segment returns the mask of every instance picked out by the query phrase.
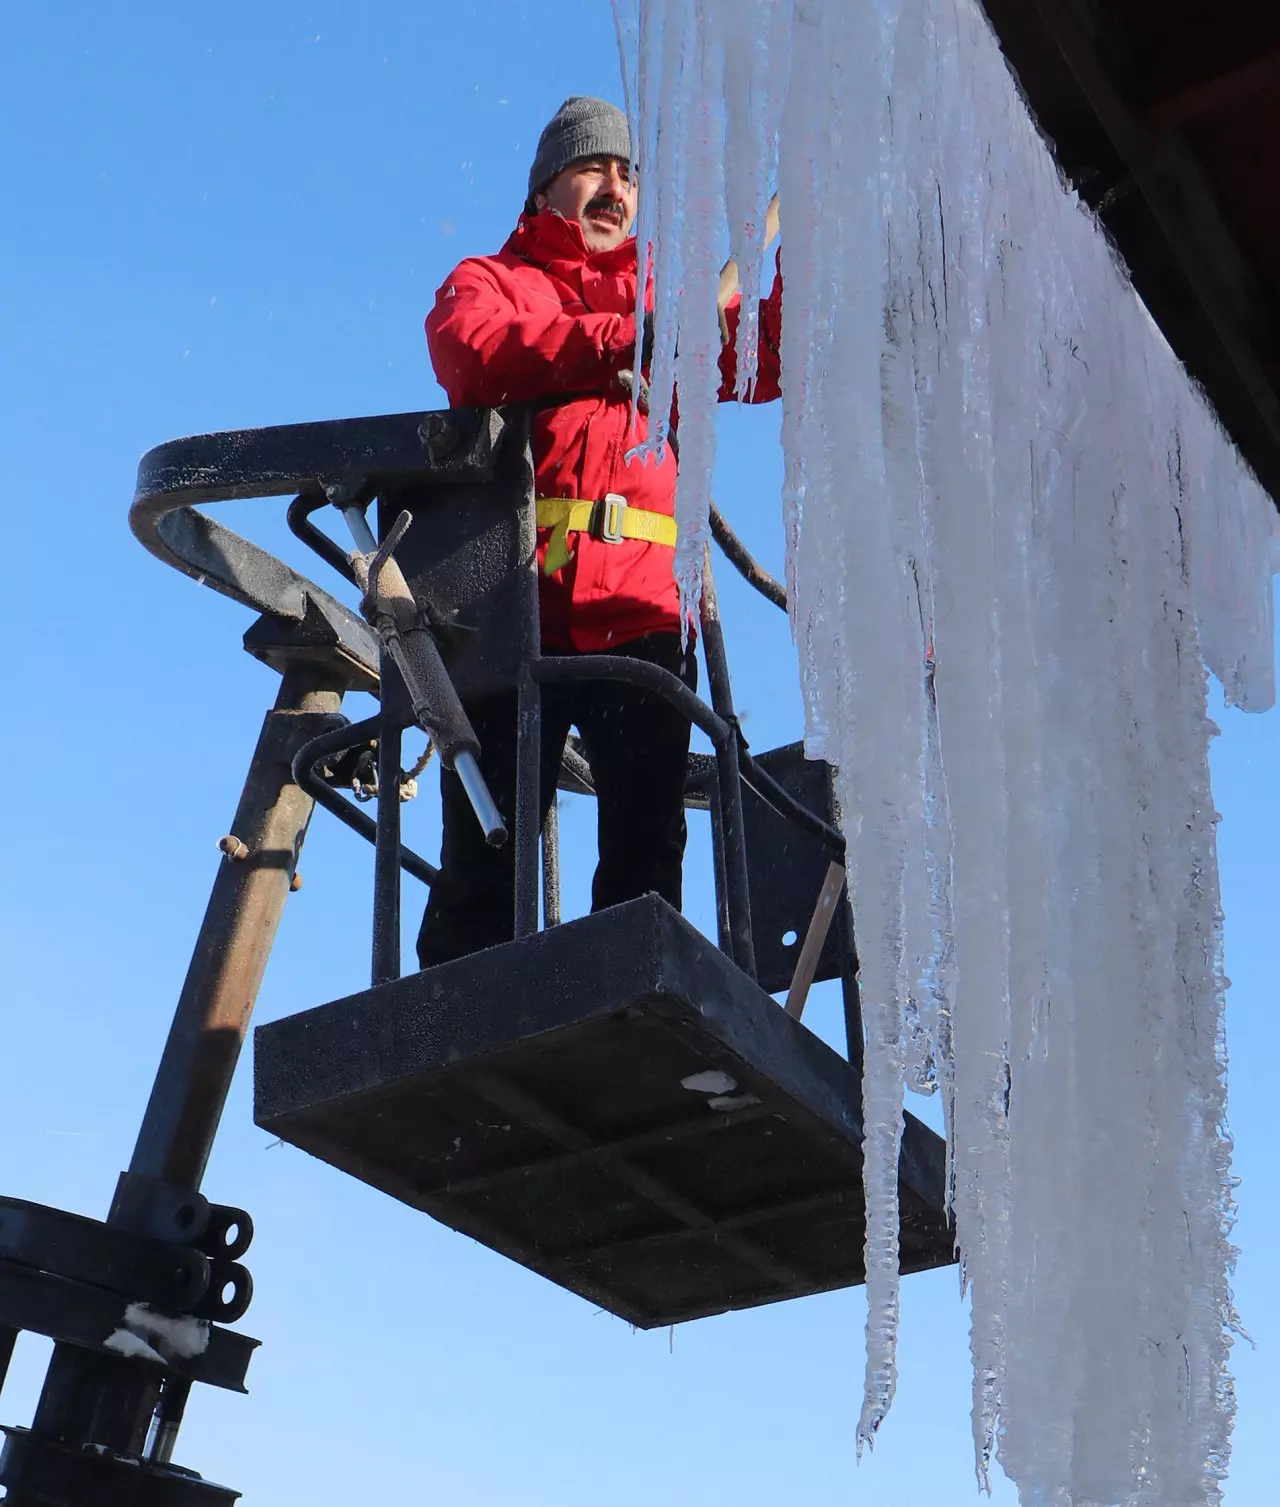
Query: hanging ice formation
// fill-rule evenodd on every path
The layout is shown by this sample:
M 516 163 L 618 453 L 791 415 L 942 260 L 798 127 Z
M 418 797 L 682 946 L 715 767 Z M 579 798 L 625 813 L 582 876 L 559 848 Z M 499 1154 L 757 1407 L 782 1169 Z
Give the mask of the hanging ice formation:
M 837 764 L 861 954 L 866 1041 L 868 1372 L 859 1441 L 871 1441 L 893 1398 L 898 1307 L 896 1169 L 904 1081 L 943 1092 L 958 1250 L 972 1303 L 973 1421 L 980 1479 L 995 1452 L 1027 1504 L 1208 1503 L 1219 1500 L 1232 1420 L 1229 1143 L 1225 1127 L 1224 995 L 1204 664 L 1237 705 L 1262 710 L 1274 699 L 1270 591 L 1275 514 L 1152 324 L 1088 213 L 1062 184 L 973 0 L 613 0 L 642 173 L 640 244 L 653 246 L 658 332 L 651 412 L 666 413 L 678 379 L 681 422 L 679 574 L 694 591 L 714 455 L 715 272 L 728 251 L 742 267 L 747 308 L 761 281 L 764 210 L 775 181 L 781 196 L 786 568 L 808 711 L 807 749 Z

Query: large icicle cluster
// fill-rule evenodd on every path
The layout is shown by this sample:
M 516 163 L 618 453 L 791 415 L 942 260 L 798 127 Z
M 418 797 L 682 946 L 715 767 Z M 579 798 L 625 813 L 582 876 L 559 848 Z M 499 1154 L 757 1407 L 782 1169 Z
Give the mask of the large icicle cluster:
M 904 1084 L 943 1092 L 957 1242 L 972 1303 L 975 1447 L 983 1480 L 994 1451 L 1029 1505 L 1216 1502 L 1232 1422 L 1229 1143 L 1225 1129 L 1224 990 L 1204 664 L 1220 675 L 1232 703 L 1262 709 L 1274 699 L 1270 589 L 1275 515 L 1133 294 L 1091 217 L 1062 184 L 974 0 L 614 0 L 642 175 L 641 246 L 652 245 L 658 317 L 652 412 L 666 413 L 680 385 L 679 575 L 693 592 L 714 460 L 715 271 L 732 251 L 749 301 L 760 286 L 765 205 L 776 182 L 782 218 L 785 523 L 792 616 L 808 706 L 807 748 L 838 766 L 859 941 L 866 1041 L 867 1385 L 859 1440 L 871 1440 L 893 1397 L 898 1306 L 896 1173 Z

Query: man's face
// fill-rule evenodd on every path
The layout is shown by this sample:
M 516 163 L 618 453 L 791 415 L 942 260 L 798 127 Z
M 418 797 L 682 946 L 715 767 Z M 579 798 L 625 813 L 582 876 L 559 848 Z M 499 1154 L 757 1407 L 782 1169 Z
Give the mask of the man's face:
M 549 208 L 581 225 L 588 251 L 610 251 L 629 236 L 635 218 L 637 202 L 637 185 L 632 181 L 629 163 L 624 159 L 604 156 L 581 159 L 572 163 L 534 197 L 539 212 Z

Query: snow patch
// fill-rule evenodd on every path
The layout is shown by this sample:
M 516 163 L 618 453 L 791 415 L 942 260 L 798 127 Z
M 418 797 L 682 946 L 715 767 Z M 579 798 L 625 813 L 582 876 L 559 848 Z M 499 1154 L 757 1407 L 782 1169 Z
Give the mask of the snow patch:
M 732 1093 L 738 1086 L 736 1080 L 723 1071 L 717 1070 L 705 1070 L 687 1076 L 681 1080 L 681 1086 L 687 1090 L 714 1095 L 723 1095 Z
M 140 1358 L 163 1365 L 166 1359 L 144 1339 L 140 1336 L 127 1329 L 116 1329 L 104 1342 L 104 1348 L 114 1351 L 128 1358 Z
M 736 1095 L 726 1094 L 714 1096 L 708 1100 L 708 1107 L 714 1111 L 731 1112 L 760 1105 L 762 1101 L 756 1096 L 748 1092 Z
M 126 1356 L 142 1358 L 163 1364 L 175 1358 L 189 1359 L 204 1353 L 210 1344 L 210 1322 L 187 1316 L 177 1318 L 161 1314 L 144 1303 L 130 1303 L 124 1311 L 124 1327 L 118 1329 L 104 1342 L 106 1347 Z

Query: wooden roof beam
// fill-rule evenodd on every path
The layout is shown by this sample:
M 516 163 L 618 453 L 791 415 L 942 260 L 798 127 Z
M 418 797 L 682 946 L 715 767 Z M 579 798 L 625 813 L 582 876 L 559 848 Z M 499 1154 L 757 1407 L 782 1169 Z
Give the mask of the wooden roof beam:
M 1154 128 L 1165 129 L 1217 114 L 1259 94 L 1280 89 L 1280 45 L 1267 54 L 1185 86 L 1147 104 L 1143 113 L 1145 121 Z

